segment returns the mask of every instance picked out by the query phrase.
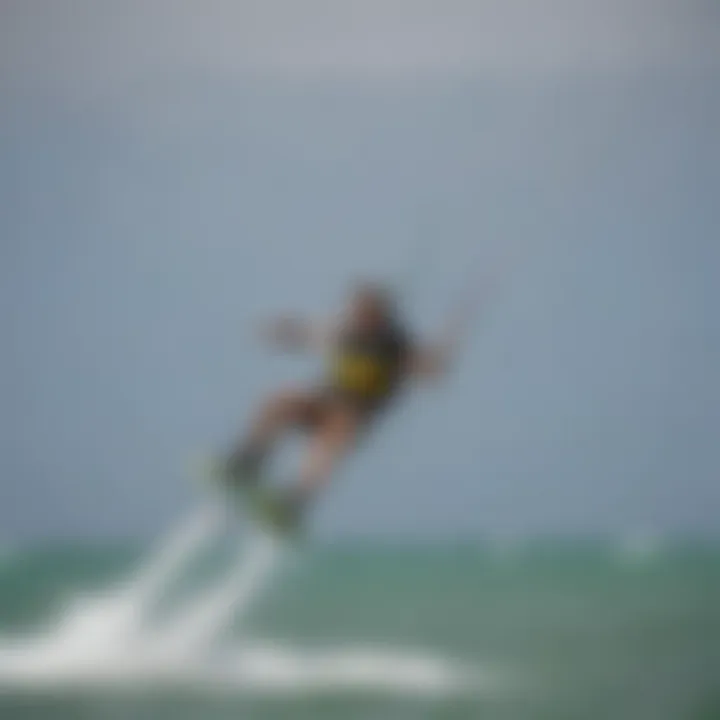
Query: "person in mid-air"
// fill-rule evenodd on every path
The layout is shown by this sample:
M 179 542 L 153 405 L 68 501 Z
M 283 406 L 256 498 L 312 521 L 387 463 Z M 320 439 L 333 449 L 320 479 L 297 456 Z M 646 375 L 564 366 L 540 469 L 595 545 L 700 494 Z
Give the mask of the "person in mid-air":
M 322 327 L 296 319 L 283 319 L 266 328 L 265 335 L 278 347 L 289 350 L 316 350 L 327 354 L 329 360 L 324 380 L 308 389 L 284 390 L 263 403 L 253 421 L 248 435 L 242 439 L 228 456 L 222 468 L 225 480 L 230 484 L 250 488 L 262 481 L 264 465 L 280 435 L 292 428 L 301 428 L 309 433 L 309 446 L 296 483 L 277 496 L 274 505 L 277 523 L 285 527 L 296 527 L 313 496 L 326 484 L 340 461 L 344 459 L 374 422 L 398 396 L 410 378 L 416 375 L 435 377 L 445 372 L 449 360 L 450 339 L 436 346 L 420 347 L 410 337 L 399 315 L 391 293 L 380 285 L 364 283 L 353 289 L 346 308 L 336 323 L 329 327 Z

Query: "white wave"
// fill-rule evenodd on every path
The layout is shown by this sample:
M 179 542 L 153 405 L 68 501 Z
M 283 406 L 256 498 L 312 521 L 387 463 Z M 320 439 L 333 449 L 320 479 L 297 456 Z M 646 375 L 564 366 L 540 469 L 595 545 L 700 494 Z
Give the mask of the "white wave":
M 76 657 L 93 658 L 115 654 L 141 632 L 149 614 L 168 586 L 217 533 L 219 516 L 215 508 L 207 507 L 193 514 L 153 552 L 135 575 L 125 582 L 103 591 L 79 596 L 60 619 L 57 628 L 45 637 L 46 649 L 52 658 L 58 655 L 71 660 Z
M 345 646 L 327 649 L 307 649 L 293 648 L 275 643 L 251 644 L 200 660 L 184 656 L 173 658 L 165 653 L 158 657 L 153 646 L 138 643 L 120 653 L 91 660 L 81 656 L 71 662 L 67 655 L 54 655 L 40 644 L 0 648 L 0 688 L 7 690 L 46 691 L 112 689 L 127 690 L 150 689 L 154 691 L 181 687 L 186 691 L 256 692 L 273 694 L 303 692 L 327 693 L 348 692 L 372 692 L 426 695 L 499 690 L 498 677 L 449 659 L 418 651 L 368 646 Z
M 232 618 L 242 619 L 257 596 L 267 587 L 273 573 L 277 570 L 281 547 L 272 537 L 265 535 L 253 535 L 242 550 L 226 577 L 222 579 L 213 587 L 203 592 L 198 599 L 190 600 L 172 619 L 163 630 L 162 636 L 156 639 L 156 643 L 164 652 L 172 654 L 196 652 L 209 645 Z
M 147 563 L 123 592 L 122 599 L 126 604 L 134 606 L 141 612 L 155 602 L 169 582 L 183 570 L 191 559 L 196 556 L 217 533 L 220 517 L 216 506 L 207 506 L 194 513 L 170 537 L 160 544 Z
M 267 590 L 284 554 L 280 543 L 265 535 L 250 536 L 229 568 L 207 588 L 196 591 L 161 625 L 151 611 L 187 565 L 221 530 L 219 514 L 211 508 L 195 514 L 152 555 L 135 577 L 102 593 L 78 599 L 55 627 L 13 643 L 0 639 L 0 688 L 36 692 L 71 690 L 161 688 L 203 691 L 312 692 L 369 691 L 420 694 L 449 692 L 461 689 L 488 687 L 489 679 L 448 659 L 421 652 L 391 648 L 344 646 L 327 649 L 298 649 L 275 643 L 251 643 L 245 638 L 232 649 L 214 642 L 231 618 L 243 619 L 260 593 Z

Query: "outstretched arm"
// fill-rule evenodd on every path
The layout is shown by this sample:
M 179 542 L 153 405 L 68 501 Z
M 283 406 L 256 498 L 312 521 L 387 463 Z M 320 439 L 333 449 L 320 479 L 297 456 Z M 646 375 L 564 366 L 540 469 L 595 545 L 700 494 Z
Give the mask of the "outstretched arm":
M 440 345 L 428 345 L 414 348 L 411 354 L 409 371 L 411 375 L 423 379 L 434 380 L 446 375 L 449 371 L 452 358 L 452 354 L 447 347 Z
M 410 358 L 410 371 L 413 375 L 428 379 L 436 379 L 448 373 L 467 338 L 478 308 L 479 300 L 479 293 L 477 288 L 473 288 L 466 295 L 450 317 L 443 332 L 436 342 L 413 349 Z

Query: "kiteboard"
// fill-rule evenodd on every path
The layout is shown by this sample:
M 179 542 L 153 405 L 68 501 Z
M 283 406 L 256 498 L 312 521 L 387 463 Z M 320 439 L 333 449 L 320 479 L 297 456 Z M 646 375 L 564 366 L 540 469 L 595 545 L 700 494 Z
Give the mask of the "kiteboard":
M 268 478 L 261 476 L 244 477 L 228 473 L 224 462 L 217 460 L 211 462 L 208 474 L 213 490 L 221 493 L 234 507 L 236 511 L 250 518 L 254 523 L 267 532 L 285 539 L 296 539 L 300 533 L 299 523 L 284 510 L 281 498 L 276 491 L 268 488 Z

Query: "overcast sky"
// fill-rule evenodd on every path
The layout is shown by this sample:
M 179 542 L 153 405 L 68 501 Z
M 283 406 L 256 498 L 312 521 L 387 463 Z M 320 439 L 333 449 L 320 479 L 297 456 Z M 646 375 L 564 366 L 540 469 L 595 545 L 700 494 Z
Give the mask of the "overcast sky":
M 412 536 L 550 531 L 705 532 L 717 530 L 720 503 L 719 246 L 720 131 L 720 4 L 663 0 L 436 2 L 412 1 L 0 0 L 0 302 L 0 537 L 153 533 L 199 497 L 189 469 L 198 455 L 226 444 L 263 393 L 279 384 L 317 377 L 316 363 L 271 356 L 252 338 L 255 319 L 288 309 L 311 314 L 332 310 L 349 278 L 375 272 L 407 284 L 409 317 L 424 332 L 435 328 L 476 262 L 492 292 L 469 347 L 449 383 L 411 398 L 348 468 L 318 512 L 319 533 Z

